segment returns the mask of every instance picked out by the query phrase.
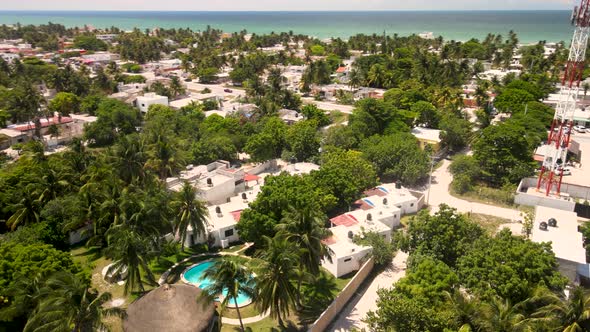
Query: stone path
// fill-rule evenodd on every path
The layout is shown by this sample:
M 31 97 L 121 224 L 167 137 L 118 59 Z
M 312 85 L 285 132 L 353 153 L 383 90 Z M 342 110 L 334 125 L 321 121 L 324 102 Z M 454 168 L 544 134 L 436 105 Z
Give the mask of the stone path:
M 243 324 L 249 324 L 257 322 L 269 316 L 270 314 L 270 310 L 265 313 L 260 315 L 258 315 L 253 317 L 243 318 L 242 319 Z M 240 324 L 239 319 L 234 319 L 223 317 L 222 318 L 222 324 L 234 325 L 239 326 Z

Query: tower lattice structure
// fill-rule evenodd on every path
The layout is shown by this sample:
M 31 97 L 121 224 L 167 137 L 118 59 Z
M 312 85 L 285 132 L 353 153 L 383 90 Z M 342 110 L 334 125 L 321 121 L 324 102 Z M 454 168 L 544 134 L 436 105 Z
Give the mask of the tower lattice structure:
M 580 84 L 585 64 L 586 52 L 590 30 L 590 0 L 582 0 L 580 6 L 574 9 L 571 20 L 575 28 L 570 48 L 569 55 L 564 75 L 561 84 L 558 101 L 545 149 L 545 155 L 537 185 L 537 190 L 543 191 L 547 196 L 553 192 L 557 195 L 560 195 L 561 186 L 573 124 L 574 115 L 580 90 Z

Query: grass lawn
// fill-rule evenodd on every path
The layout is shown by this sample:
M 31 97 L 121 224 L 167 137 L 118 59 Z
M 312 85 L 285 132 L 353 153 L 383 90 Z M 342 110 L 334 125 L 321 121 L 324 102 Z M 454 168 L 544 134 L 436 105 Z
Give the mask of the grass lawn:
M 140 295 L 136 293 L 124 295 L 124 285 L 113 284 L 106 282 L 102 276 L 102 269 L 112 262 L 102 255 L 98 248 L 88 248 L 84 246 L 75 247 L 70 250 L 73 260 L 89 271 L 91 272 L 91 286 L 101 292 L 108 292 L 112 295 L 112 299 L 124 299 L 125 301 L 121 308 L 126 308 L 131 303 Z M 185 248 L 184 251 L 172 256 L 162 257 L 158 260 L 153 260 L 150 265 L 157 281 L 162 274 L 177 262 L 196 254 L 204 252 L 202 248 Z M 187 267 L 199 261 L 214 257 L 214 253 L 211 255 L 194 258 L 180 265 L 172 271 L 168 279 L 171 284 L 180 280 L 180 276 Z M 111 332 L 123 332 L 122 320 L 115 317 L 110 317 L 105 319 L 105 323 L 110 327 Z M 146 286 L 146 290 L 148 291 L 154 287 Z
M 261 314 L 260 313 L 257 309 L 256 309 L 254 304 L 250 304 L 250 305 L 240 308 L 240 313 L 242 317 L 242 318 L 253 317 Z M 237 310 L 232 308 L 226 308 L 223 312 L 223 317 L 235 319 L 238 319 Z
M 400 221 L 401 225 L 405 228 L 408 227 L 408 223 L 409 223 L 411 219 L 417 215 L 417 213 L 413 213 L 415 214 L 408 214 L 401 217 Z
M 78 247 L 74 247 L 70 252 L 72 256 L 73 260 L 91 272 L 91 286 L 96 289 L 101 293 L 108 292 L 112 295 L 112 299 L 124 299 L 125 301 L 122 307 L 126 308 L 128 304 L 132 302 L 135 297 L 129 294 L 127 295 L 124 294 L 124 285 L 112 284 L 105 281 L 102 276 L 102 269 L 112 262 L 103 256 L 98 248 L 89 248 L 82 246 Z M 103 320 L 109 327 L 111 332 L 122 332 L 123 330 L 122 320 L 116 317 L 110 317 Z
M 335 111 L 330 111 L 328 115 L 331 121 L 334 125 L 342 124 L 343 122 L 348 121 L 348 114 L 339 111 L 333 110 Z
M 92 272 L 91 286 L 101 292 L 109 292 L 114 299 L 124 299 L 125 303 L 121 306 L 125 308 L 137 298 L 139 294 L 124 294 L 124 285 L 110 284 L 103 279 L 101 272 L 104 267 L 112 262 L 105 258 L 97 248 L 87 248 L 82 246 L 71 249 L 73 260 Z M 250 331 L 302 331 L 307 329 L 307 323 L 314 321 L 325 308 L 316 308 L 303 313 L 298 313 L 294 309 L 285 321 L 289 328 L 285 329 L 279 328 L 278 322 L 269 317 L 258 322 L 246 325 L 246 329 Z M 202 248 L 185 248 L 185 250 L 175 255 L 155 259 L 150 263 L 150 267 L 154 273 L 156 280 L 166 271 L 178 262 L 203 252 Z M 189 266 L 213 257 L 218 257 L 215 252 L 197 257 L 193 257 L 173 268 L 166 281 L 170 283 L 180 282 L 180 276 Z M 322 275 L 330 286 L 328 294 L 336 297 L 354 276 L 354 272 L 341 278 L 335 278 L 326 270 L 322 269 Z M 112 332 L 123 332 L 122 319 L 112 317 L 104 320 Z M 243 318 L 256 316 L 260 314 L 253 304 L 240 309 Z M 237 319 L 237 313 L 235 309 L 227 308 L 224 312 L 224 317 Z M 239 330 L 239 326 L 224 324 L 221 330 L 226 332 Z M 243 249 L 244 245 L 237 245 L 224 250 L 228 252 L 234 252 Z M 152 289 L 148 286 L 146 290 Z M 320 288 L 325 287 L 320 284 Z
M 255 323 L 244 325 L 247 331 L 307 331 L 307 326 L 306 322 L 313 321 L 326 309 L 324 308 L 319 312 L 311 312 L 299 313 L 292 309 L 290 316 L 286 320 L 285 324 L 288 326 L 285 330 L 280 328 L 277 321 L 269 317 L 267 317 L 260 321 Z M 333 281 L 333 288 L 330 290 L 335 298 L 349 282 L 354 277 L 355 273 L 348 274 L 340 278 L 334 278 L 327 270 L 322 269 L 322 274 L 326 277 Z M 258 312 L 252 304 L 246 307 L 241 309 L 242 317 L 244 318 L 252 314 L 258 315 Z M 235 326 L 227 324 L 222 326 L 221 332 L 239 331 L 239 326 Z M 233 309 L 227 309 L 224 313 L 224 317 L 233 318 L 237 318 L 237 312 Z
M 533 212 L 534 208 L 529 206 L 517 205 L 513 203 L 508 203 L 502 199 L 494 199 L 493 195 L 494 196 L 503 197 L 506 195 L 501 189 L 492 188 L 488 187 L 481 187 L 481 191 L 479 186 L 477 186 L 472 190 L 462 194 L 457 193 L 453 188 L 452 184 L 449 188 L 449 193 L 453 196 L 457 198 L 465 200 L 471 202 L 479 203 L 512 209 L 516 209 L 525 212 Z M 492 196 L 488 196 L 480 194 L 482 190 L 491 195 Z
M 336 287 L 333 293 L 336 296 L 341 292 L 356 274 L 356 272 L 352 272 L 339 278 L 335 278 Z M 324 273 L 328 273 L 328 272 L 324 270 Z
M 471 220 L 479 225 L 483 228 L 491 235 L 495 234 L 499 229 L 501 225 L 513 222 L 511 220 L 498 217 L 489 215 L 474 213 L 472 213 L 468 216 Z
M 286 329 L 280 328 L 278 322 L 272 318 L 268 317 L 260 321 L 250 324 L 245 324 L 245 330 L 255 332 L 262 331 L 260 332 L 277 331 L 306 331 L 307 329 L 303 326 L 298 325 L 297 323 L 299 320 L 297 316 L 291 311 L 291 315 L 285 319 L 283 319 L 287 327 Z M 240 327 L 234 325 L 224 324 L 222 319 L 222 324 L 221 332 L 231 332 L 240 331 Z

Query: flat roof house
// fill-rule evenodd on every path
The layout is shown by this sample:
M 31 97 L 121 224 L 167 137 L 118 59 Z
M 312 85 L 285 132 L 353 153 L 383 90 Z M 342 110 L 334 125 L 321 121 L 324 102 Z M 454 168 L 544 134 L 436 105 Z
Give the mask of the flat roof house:
M 381 185 L 365 192 L 365 197 L 358 200 L 353 204 L 353 211 L 348 212 L 330 219 L 332 236 L 323 241 L 332 251 L 331 257 L 332 261 L 326 260 L 321 264 L 337 278 L 359 269 L 367 258 L 372 249 L 369 247 L 361 246 L 353 242 L 355 236 L 360 236 L 364 232 L 372 231 L 382 235 L 385 239 L 390 240 L 392 231 L 400 226 L 401 216 L 417 212 L 423 204 L 423 195 L 414 195 L 407 189 L 393 183 Z
M 225 248 L 240 240 L 239 235 L 237 231 L 236 226 L 240 219 L 242 211 L 247 208 L 251 202 L 255 200 L 260 191 L 260 185 L 256 185 L 248 190 L 231 197 L 227 203 L 209 206 L 208 209 L 208 223 L 207 234 L 203 234 L 199 236 L 193 234 L 192 228 L 189 228 L 188 234 L 184 245 L 191 246 L 198 243 L 207 243 L 211 246 Z
M 162 105 L 167 106 L 169 105 L 168 101 L 168 97 L 164 96 L 157 95 L 156 93 L 147 93 L 142 96 L 137 97 L 136 104 L 139 109 L 143 114 L 147 113 L 151 105 Z
M 415 136 L 418 140 L 422 149 L 429 145 L 432 147 L 435 152 L 439 150 L 441 141 L 440 136 L 441 130 L 420 127 L 416 127 L 411 130 L 411 134 Z
M 218 204 L 227 202 L 227 200 L 236 193 L 236 187 L 243 186 L 244 171 L 230 168 L 229 162 L 220 160 L 210 164 L 195 166 L 189 165 L 186 170 L 180 172 L 179 176 L 166 179 L 168 189 L 174 191 L 180 191 L 184 181 L 187 181 L 199 189 L 199 193 L 202 199 L 211 204 Z

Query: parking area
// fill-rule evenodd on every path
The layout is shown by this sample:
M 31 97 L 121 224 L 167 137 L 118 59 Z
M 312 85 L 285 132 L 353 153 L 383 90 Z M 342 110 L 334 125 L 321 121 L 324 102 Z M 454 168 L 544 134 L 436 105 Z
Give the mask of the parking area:
M 590 133 L 580 133 L 574 131 L 572 136 L 571 136 L 573 140 L 579 144 L 579 148 L 581 152 L 580 164 L 575 163 L 573 167 L 569 167 L 571 171 L 571 175 L 564 175 L 563 182 L 566 183 L 590 187 Z

